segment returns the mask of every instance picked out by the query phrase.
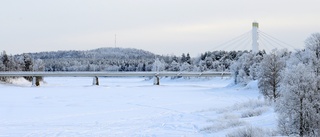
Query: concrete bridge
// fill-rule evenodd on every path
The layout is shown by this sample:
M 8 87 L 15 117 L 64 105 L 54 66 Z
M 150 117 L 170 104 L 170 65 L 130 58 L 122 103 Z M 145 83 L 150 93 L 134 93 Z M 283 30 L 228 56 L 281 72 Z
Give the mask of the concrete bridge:
M 40 86 L 39 81 L 39 77 L 93 77 L 93 85 L 99 85 L 99 77 L 154 77 L 154 85 L 159 85 L 160 83 L 160 77 L 169 76 L 193 77 L 218 77 L 231 76 L 231 72 L 0 72 L 0 77 L 25 77 L 25 76 L 29 77 L 33 77 L 32 84 L 34 86 Z

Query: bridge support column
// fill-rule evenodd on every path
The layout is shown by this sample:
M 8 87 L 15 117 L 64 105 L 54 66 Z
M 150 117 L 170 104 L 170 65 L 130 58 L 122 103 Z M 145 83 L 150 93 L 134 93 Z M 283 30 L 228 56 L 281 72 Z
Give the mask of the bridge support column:
M 160 78 L 157 76 L 155 76 L 154 79 L 154 85 L 160 85 Z
M 93 79 L 93 85 L 99 85 L 99 81 L 98 76 L 95 76 Z
M 223 79 L 224 75 L 224 73 L 221 74 L 221 79 Z
M 36 85 L 36 77 L 32 77 L 32 86 L 35 87 Z
M 34 86 L 40 86 L 40 77 L 34 76 L 32 78 L 32 86 L 36 87 Z

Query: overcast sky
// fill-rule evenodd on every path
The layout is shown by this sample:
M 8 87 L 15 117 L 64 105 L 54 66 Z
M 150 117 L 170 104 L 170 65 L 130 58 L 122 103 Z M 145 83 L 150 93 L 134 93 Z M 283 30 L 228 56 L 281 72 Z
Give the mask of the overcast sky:
M 88 50 L 103 47 L 115 47 L 115 33 L 117 36 L 117 47 L 142 49 L 156 53 L 166 55 L 188 53 L 192 56 L 196 56 L 203 52 L 217 49 L 215 47 L 240 35 L 251 30 L 251 24 L 255 19 L 260 25 L 260 30 L 297 48 L 303 48 L 305 39 L 311 34 L 316 32 L 320 32 L 320 0 L 0 0 L 0 50 L 4 50 L 9 54 L 18 54 L 26 52 L 32 52 L 66 50 Z M 223 49 L 230 50 L 227 46 Z

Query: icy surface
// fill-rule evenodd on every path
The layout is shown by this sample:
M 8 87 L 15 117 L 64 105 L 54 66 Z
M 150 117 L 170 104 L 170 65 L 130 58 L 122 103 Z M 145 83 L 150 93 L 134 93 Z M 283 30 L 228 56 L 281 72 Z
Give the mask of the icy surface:
M 160 80 L 160 86 L 152 86 L 153 80 L 146 80 L 143 78 L 100 78 L 100 86 L 91 86 L 92 82 L 92 78 L 45 78 L 45 82 L 39 87 L 31 87 L 31 83 L 19 79 L 11 84 L 0 83 L 0 136 L 14 136 L 18 137 L 29 136 L 115 136 L 222 136 L 239 128 L 246 126 L 260 127 L 264 129 L 273 129 L 276 125 L 276 116 L 271 107 L 263 103 L 257 90 L 254 82 L 247 87 L 228 86 L 232 80 L 218 78 L 208 79 L 180 79 L 172 80 L 168 78 Z

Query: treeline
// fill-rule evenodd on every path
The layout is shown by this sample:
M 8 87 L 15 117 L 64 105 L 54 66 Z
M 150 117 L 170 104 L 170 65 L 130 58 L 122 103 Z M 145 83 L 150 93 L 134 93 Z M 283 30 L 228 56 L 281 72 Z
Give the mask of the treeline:
M 24 54 L 12 56 L 13 55 L 7 55 L 5 51 L 1 52 L 3 53 L 0 53 L 0 71 L 44 71 L 44 64 L 42 60 L 40 59 L 34 59 L 29 55 L 31 54 Z M 6 83 L 9 79 L 6 77 L 0 77 L 0 81 L 5 81 Z M 24 77 L 28 80 L 30 81 L 33 79 L 30 77 Z
M 152 64 L 156 55 L 150 52 L 145 51 L 136 49 L 126 48 L 100 48 L 95 50 L 83 51 L 64 51 L 50 52 L 30 53 L 34 58 L 43 60 L 45 62 L 44 67 L 45 65 L 45 71 L 145 71 L 148 67 L 153 65 Z
M 150 52 L 136 49 L 120 48 L 100 48 L 95 50 L 83 51 L 63 51 L 51 52 L 29 53 L 18 55 L 7 55 L 4 51 L 1 55 L 1 62 L 4 66 L 0 67 L 0 71 L 28 71 L 32 70 L 41 71 L 198 71 L 229 71 L 232 63 L 236 60 L 238 60 L 241 55 L 245 53 L 250 53 L 247 51 L 220 51 L 206 52 L 197 57 L 191 57 L 189 53 L 180 56 L 168 55 L 156 55 Z
M 24 54 L 12 56 L 13 55 L 7 55 L 5 51 L 4 50 L 1 54 L 0 52 L 0 71 L 43 71 L 44 69 L 44 62 L 40 59 L 33 59 L 30 54 Z
M 68 51 L 52 52 L 36 53 L 31 55 L 35 57 L 42 60 L 45 62 L 45 71 L 230 71 L 230 66 L 234 60 L 237 60 L 243 53 L 247 53 L 249 51 L 220 51 L 206 52 L 198 57 L 191 58 L 189 54 L 183 54 L 180 56 L 170 55 L 156 55 L 152 53 L 146 51 L 134 49 L 116 48 L 101 48 L 96 50 L 84 51 Z
M 235 83 L 244 85 L 253 80 L 258 80 L 258 86 L 259 90 L 264 96 L 268 100 L 275 102 L 275 109 L 278 114 L 278 128 L 281 135 L 290 136 L 320 136 L 320 33 L 315 33 L 305 40 L 305 49 L 292 52 L 285 50 L 274 50 L 270 53 L 262 56 L 249 53 L 243 55 L 231 66 L 231 70 Z

